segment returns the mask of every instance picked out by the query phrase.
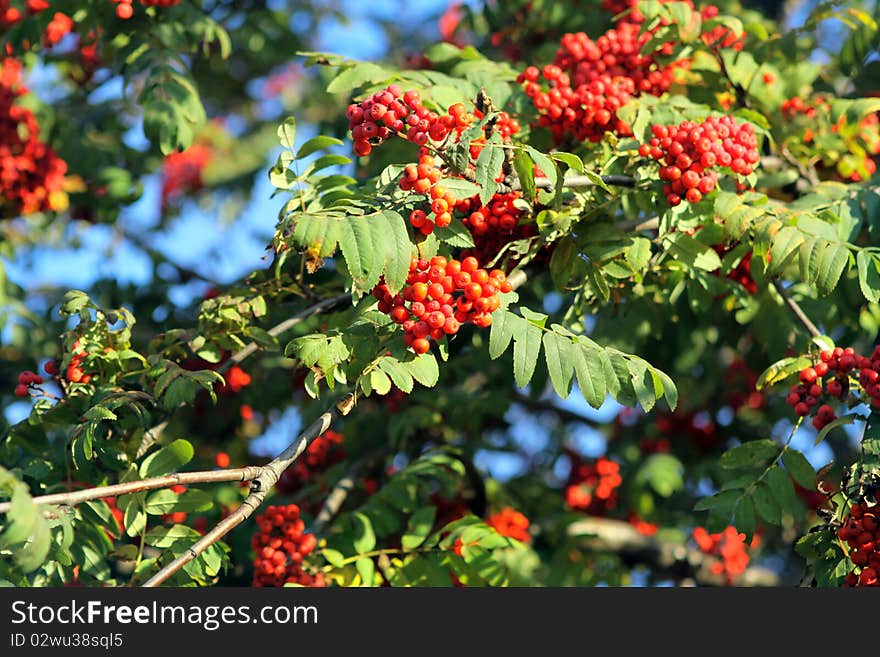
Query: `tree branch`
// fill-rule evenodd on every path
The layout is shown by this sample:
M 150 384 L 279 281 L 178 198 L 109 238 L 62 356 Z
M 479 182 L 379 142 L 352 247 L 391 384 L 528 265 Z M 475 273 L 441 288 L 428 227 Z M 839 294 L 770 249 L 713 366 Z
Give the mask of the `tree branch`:
M 239 507 L 189 548 L 144 583 L 143 587 L 155 587 L 163 583 L 190 561 L 196 558 L 230 531 L 250 517 L 262 503 L 269 492 L 277 482 L 282 472 L 294 462 L 308 447 L 312 442 L 329 429 L 335 419 L 348 414 L 356 403 L 355 393 L 349 392 L 340 401 L 329 408 L 297 437 L 287 448 L 267 464 L 261 467 L 252 480 L 251 492 Z
M 61 493 L 50 494 L 31 498 L 36 505 L 57 505 L 72 506 L 87 501 L 151 490 L 166 488 L 177 485 L 242 481 L 251 481 L 261 472 L 261 466 L 246 466 L 241 468 L 207 471 L 187 472 L 174 474 L 117 484 Z M 0 513 L 7 513 L 11 507 L 11 502 L 0 503 Z
M 818 337 L 823 334 L 810 319 L 796 301 L 790 296 L 788 292 L 776 278 L 771 278 L 772 285 L 783 299 L 786 304 L 800 322 L 812 337 Z
M 583 538 L 584 546 L 591 550 L 618 554 L 625 562 L 646 564 L 654 567 L 654 572 L 665 573 L 676 578 L 690 578 L 699 583 L 710 585 L 726 585 L 725 577 L 711 572 L 711 566 L 717 558 L 681 544 L 665 541 L 639 533 L 631 524 L 623 521 L 604 518 L 588 517 L 570 524 L 568 534 L 573 537 Z M 733 583 L 744 586 L 778 586 L 783 584 L 782 578 L 772 570 L 757 566 L 747 568 Z

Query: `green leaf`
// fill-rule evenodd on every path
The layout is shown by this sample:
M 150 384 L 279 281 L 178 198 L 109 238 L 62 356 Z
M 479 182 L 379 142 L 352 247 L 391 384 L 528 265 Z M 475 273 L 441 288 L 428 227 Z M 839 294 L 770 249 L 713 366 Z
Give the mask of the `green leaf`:
M 514 376 L 517 387 L 525 387 L 532 378 L 541 349 L 542 337 L 542 330 L 526 320 L 519 319 L 514 328 Z
M 722 264 L 720 257 L 711 247 L 682 232 L 676 232 L 664 236 L 664 243 L 671 254 L 678 260 L 692 267 L 712 272 L 720 268 Z
M 860 289 L 867 300 L 872 303 L 877 303 L 880 299 L 880 272 L 878 272 L 878 260 L 871 254 L 863 250 L 858 252 L 857 257 L 857 265 Z
M 434 387 L 439 379 L 439 368 L 435 357 L 429 353 L 416 356 L 413 360 L 403 363 L 407 368 L 409 372 L 415 380 L 426 387 Z
M 742 494 L 740 490 L 727 490 L 699 500 L 694 506 L 694 511 L 712 510 L 721 513 L 731 513 Z
M 533 160 L 524 152 L 518 149 L 513 160 L 514 169 L 520 182 L 521 187 L 524 199 L 530 203 L 534 201 L 536 193 L 536 189 Z
M 376 572 L 375 565 L 372 559 L 367 557 L 363 557 L 356 560 L 355 564 L 357 572 L 361 577 L 364 586 L 369 587 L 374 586 L 375 576 Z
M 576 340 L 571 351 L 573 368 L 576 374 L 579 389 L 584 399 L 594 408 L 598 408 L 604 403 L 607 390 L 604 366 L 598 349 L 592 348 Z
M 778 504 L 782 513 L 792 513 L 799 505 L 799 501 L 794 490 L 791 477 L 786 471 L 778 467 L 771 467 L 767 474 L 765 479 L 769 487 L 774 498 Z
M 790 474 L 800 485 L 809 490 L 815 489 L 816 483 L 816 474 L 812 466 L 803 454 L 796 450 L 789 448 L 784 453 L 782 459 L 783 463 Z
M 292 116 L 285 119 L 283 123 L 279 125 L 277 132 L 281 146 L 292 151 L 295 141 L 296 131 L 296 118 Z
M 413 390 L 414 382 L 413 376 L 409 372 L 406 367 L 395 359 L 389 358 L 383 358 L 379 363 L 379 367 L 387 374 L 398 388 L 405 393 L 409 393 Z
M 779 506 L 773 496 L 768 486 L 765 482 L 762 481 L 757 483 L 756 487 L 752 495 L 753 502 L 758 515 L 768 522 L 776 525 L 780 524 L 781 514 Z
M 410 517 L 406 532 L 402 537 L 401 544 L 405 551 L 410 551 L 415 549 L 423 543 L 430 533 L 434 525 L 436 513 L 436 507 L 430 506 L 419 509 Z
M 726 451 L 719 460 L 719 465 L 726 469 L 742 469 L 755 467 L 765 463 L 777 454 L 779 446 L 773 441 L 766 438 L 747 442 Z
M 353 545 L 358 555 L 372 551 L 375 547 L 376 543 L 376 539 L 370 519 L 363 513 L 357 512 L 352 515 L 352 525 L 354 536 Z
M 826 296 L 833 291 L 850 259 L 850 251 L 844 246 L 825 242 L 818 252 L 816 287 L 821 296 Z
M 308 140 L 300 147 L 295 156 L 297 160 L 302 159 L 320 150 L 336 145 L 344 145 L 343 141 L 337 138 L 323 135 L 318 135 Z
M 747 539 L 751 538 L 754 534 L 756 523 L 755 505 L 750 497 L 746 496 L 741 499 L 734 512 L 734 526 L 741 532 L 745 534 Z
M 343 70 L 330 82 L 326 89 L 327 92 L 332 94 L 347 93 L 364 85 L 369 82 L 378 82 L 387 78 L 388 74 L 384 69 L 370 62 L 357 63 Z
M 556 393 L 563 399 L 567 398 L 570 392 L 572 379 L 574 372 L 573 352 L 576 348 L 570 339 L 552 332 L 546 332 L 543 336 L 544 351 L 551 382 Z
M 193 445 L 184 439 L 177 439 L 146 457 L 139 468 L 140 478 L 150 478 L 169 474 L 189 462 L 194 456 Z
M 504 161 L 504 151 L 501 147 L 500 136 L 495 132 L 489 141 L 484 145 L 476 162 L 475 180 L 480 187 L 480 198 L 483 205 L 488 205 L 498 188 L 498 184 L 495 180 L 501 172 L 501 168 Z
M 179 541 L 184 544 L 192 544 L 199 540 L 201 536 L 197 531 L 184 525 L 177 524 L 169 527 L 157 527 L 148 531 L 145 535 L 145 541 L 147 545 L 162 549 L 166 549 L 173 546 Z
M 489 345 L 489 354 L 491 359 L 496 359 L 502 355 L 507 349 L 514 334 L 514 329 L 518 321 L 523 321 L 518 316 L 506 310 L 499 310 L 492 314 L 493 319 L 490 330 Z
M 790 258 L 797 253 L 798 248 L 804 241 L 804 235 L 796 228 L 792 226 L 785 226 L 774 236 L 770 252 L 771 258 L 768 269 L 772 272 L 781 271 Z
M 554 188 L 557 182 L 558 170 L 554 161 L 536 149 L 530 146 L 525 146 L 525 150 L 531 158 L 533 162 L 549 181 L 551 189 Z
M 387 395 L 391 388 L 391 381 L 388 375 L 380 369 L 375 369 L 370 372 L 370 386 L 378 395 Z

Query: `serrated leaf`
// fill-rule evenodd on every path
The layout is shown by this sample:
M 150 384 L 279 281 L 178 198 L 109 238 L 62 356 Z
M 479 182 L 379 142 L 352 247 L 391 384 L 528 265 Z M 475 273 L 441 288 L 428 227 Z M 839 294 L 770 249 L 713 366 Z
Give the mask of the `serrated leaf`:
M 778 525 L 780 522 L 780 510 L 767 484 L 762 481 L 757 484 L 752 496 L 755 508 L 759 516 L 769 523 Z
M 379 367 L 390 376 L 395 385 L 402 391 L 409 394 L 413 389 L 414 385 L 414 381 L 412 376 L 407 369 L 400 363 L 394 359 L 388 358 L 383 358 L 379 363 Z
M 742 469 L 755 467 L 765 463 L 777 454 L 779 446 L 773 441 L 766 438 L 747 442 L 726 451 L 719 459 L 719 465 L 726 469 Z
M 499 310 L 492 314 L 493 321 L 490 328 L 489 347 L 489 354 L 491 359 L 496 359 L 502 355 L 508 348 L 513 336 L 517 320 L 522 321 L 518 316 L 506 310 Z
M 792 226 L 785 226 L 774 236 L 770 252 L 771 259 L 768 268 L 772 272 L 779 271 L 783 268 L 790 258 L 796 254 L 799 247 L 804 240 L 804 235 L 796 228 Z
M 416 356 L 413 360 L 402 363 L 407 369 L 414 379 L 426 387 L 434 387 L 439 379 L 439 367 L 435 357 L 429 353 Z
M 563 399 L 567 398 L 570 392 L 572 379 L 574 374 L 574 365 L 572 352 L 575 348 L 570 339 L 552 332 L 546 332 L 543 336 L 545 358 L 551 382 L 556 393 Z
M 380 395 L 387 395 L 391 388 L 391 381 L 388 375 L 380 369 L 375 369 L 370 372 L 369 378 L 370 380 L 370 385 L 375 392 Z
M 496 132 L 489 141 L 484 145 L 476 162 L 475 180 L 480 187 L 480 198 L 483 205 L 488 205 L 498 188 L 498 184 L 495 180 L 501 172 L 501 168 L 504 161 L 504 151 L 500 144 L 500 137 Z
M 579 388 L 584 399 L 594 408 L 598 408 L 604 403 L 607 389 L 605 370 L 598 350 L 587 346 L 575 340 L 572 344 L 571 354 L 573 367 L 577 378 Z
M 850 253 L 846 246 L 827 243 L 819 250 L 818 255 L 816 285 L 818 291 L 821 296 L 826 296 L 833 291 L 850 259 Z
M 514 326 L 514 344 L 513 365 L 515 382 L 518 387 L 525 387 L 531 379 L 534 372 L 541 349 L 542 337 L 542 330 L 528 321 L 518 318 L 519 320 Z
M 682 232 L 676 232 L 665 236 L 664 243 L 671 254 L 678 260 L 692 267 L 711 272 L 719 269 L 722 264 L 720 257 L 711 247 Z

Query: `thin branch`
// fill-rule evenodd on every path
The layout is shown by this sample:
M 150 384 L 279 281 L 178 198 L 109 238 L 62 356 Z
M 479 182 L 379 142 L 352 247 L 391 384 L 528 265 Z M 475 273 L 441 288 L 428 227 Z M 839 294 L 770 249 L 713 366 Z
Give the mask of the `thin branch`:
M 630 176 L 624 175 L 613 174 L 609 175 L 600 176 L 601 180 L 608 186 L 616 186 L 632 188 L 636 186 L 636 179 Z M 563 187 L 571 189 L 587 188 L 597 186 L 595 179 L 585 176 L 571 176 L 563 178 Z M 552 189 L 556 184 L 549 179 L 544 177 L 539 177 L 534 179 L 537 187 L 547 189 Z M 503 192 L 521 190 L 521 183 L 515 182 L 506 189 L 501 189 L 507 186 L 499 186 L 499 191 Z
M 789 308 L 804 327 L 809 332 L 812 337 L 818 337 L 823 334 L 810 319 L 796 301 L 792 298 L 788 292 L 776 278 L 772 278 L 771 281 L 773 286 L 783 299 Z
M 174 474 L 117 484 L 61 493 L 57 493 L 34 497 L 33 502 L 38 505 L 59 505 L 72 506 L 87 501 L 108 497 L 112 497 L 144 491 L 166 488 L 177 485 L 242 481 L 249 481 L 258 476 L 261 470 L 261 466 L 247 466 L 241 468 L 207 471 L 187 472 Z M 11 502 L 0 503 L 0 513 L 7 513 L 11 507 Z
M 679 543 L 675 543 L 642 534 L 630 524 L 624 521 L 605 518 L 588 517 L 568 525 L 568 534 L 573 537 L 583 538 L 583 545 L 591 550 L 614 553 L 630 564 L 646 564 L 654 567 L 654 572 L 665 573 L 676 578 L 691 578 L 697 582 L 709 585 L 723 585 L 727 583 L 724 577 L 711 572 L 711 566 L 717 558 Z M 747 568 L 733 583 L 744 586 L 779 586 L 783 583 L 779 574 L 766 568 L 753 566 Z
M 333 405 L 308 427 L 283 451 L 270 462 L 260 468 L 252 480 L 251 492 L 239 507 L 189 548 L 144 583 L 143 587 L 156 587 L 167 580 L 187 563 L 193 560 L 237 526 L 246 520 L 257 510 L 280 477 L 281 473 L 295 461 L 308 447 L 312 442 L 329 429 L 335 419 L 348 414 L 356 403 L 354 392 L 348 392 L 339 403 Z

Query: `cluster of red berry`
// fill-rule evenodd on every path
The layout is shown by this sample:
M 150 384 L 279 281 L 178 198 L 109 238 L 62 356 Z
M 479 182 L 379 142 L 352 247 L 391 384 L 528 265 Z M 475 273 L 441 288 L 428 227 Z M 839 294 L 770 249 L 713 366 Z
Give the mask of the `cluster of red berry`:
M 410 213 L 409 220 L 412 226 L 423 234 L 427 235 L 432 233 L 435 226 L 442 228 L 450 225 L 452 221 L 452 216 L 451 212 L 456 202 L 455 198 L 440 182 L 443 176 L 440 168 L 436 166 L 434 156 L 426 148 L 420 148 L 418 164 L 409 164 L 404 168 L 404 173 L 399 182 L 400 189 L 426 195 L 430 201 L 429 211 L 433 213 L 433 219 L 429 217 L 426 211 L 419 208 L 415 209 Z
M 476 258 L 466 257 L 461 261 L 436 255 L 431 260 L 412 258 L 406 286 L 401 293 L 392 296 L 386 284 L 381 283 L 374 288 L 373 295 L 379 300 L 378 309 L 390 316 L 394 322 L 403 326 L 405 343 L 420 355 L 430 350 L 430 338 L 438 342 L 446 335 L 455 335 L 463 324 L 470 323 L 482 328 L 492 325 L 491 313 L 500 307 L 499 293 L 507 293 L 513 288 L 502 270 L 494 270 L 490 273 L 480 267 Z
M 322 573 L 310 574 L 303 569 L 303 559 L 313 552 L 317 544 L 317 540 L 314 534 L 306 533 L 298 505 L 293 504 L 285 506 L 268 506 L 264 514 L 257 517 L 256 521 L 259 531 L 252 537 L 251 546 L 255 553 L 253 586 L 258 587 L 274 586 L 279 587 L 289 584 L 298 584 L 309 587 L 325 587 L 325 581 Z
M 34 373 L 34 372 L 25 370 L 18 375 L 18 383 L 14 390 L 14 395 L 18 397 L 28 397 L 30 386 L 36 386 L 41 385 L 44 381 L 43 377 Z
M 318 473 L 330 466 L 345 459 L 346 453 L 342 446 L 344 439 L 343 435 L 332 430 L 328 430 L 310 444 L 303 455 L 293 464 L 282 473 L 277 485 L 277 489 L 281 494 L 288 495 L 296 493 Z
M 858 370 L 858 382 L 869 398 L 872 408 L 880 408 L 880 346 L 876 346 L 870 358 L 857 354 L 852 347 L 844 348 L 839 347 L 821 352 L 819 362 L 800 371 L 799 376 L 800 383 L 792 386 L 786 400 L 798 416 L 807 416 L 819 404 L 824 393 L 838 400 L 850 389 L 850 373 L 855 374 Z M 820 430 L 837 418 L 834 409 L 828 404 L 822 404 L 812 422 L 813 426 Z M 823 378 L 830 376 L 823 384 Z
M 663 191 L 670 206 L 675 206 L 686 200 L 691 203 L 697 203 L 716 188 L 717 180 L 716 168 L 729 168 L 735 175 L 749 176 L 760 158 L 757 148 L 757 138 L 751 124 L 739 122 L 730 115 L 718 117 L 709 117 L 700 123 L 685 121 L 676 126 L 654 125 L 649 143 L 639 146 L 639 156 L 650 157 L 661 162 L 659 177 L 664 183 Z
M 524 92 L 532 101 L 539 114 L 538 124 L 549 129 L 557 143 L 564 143 L 569 137 L 579 141 L 599 141 L 606 132 L 613 132 L 621 136 L 632 136 L 631 127 L 617 117 L 616 111 L 629 101 L 635 93 L 634 83 L 631 78 L 603 76 L 573 89 L 569 75 L 558 66 L 552 64 L 544 66 L 540 71 L 537 67 L 528 67 L 516 80 L 524 85 Z M 546 92 L 538 81 L 541 76 L 550 84 Z
M 578 454 L 566 450 L 572 464 L 565 492 L 566 504 L 572 509 L 584 511 L 592 515 L 601 515 L 616 506 L 618 493 L 618 489 L 622 483 L 619 464 L 602 456 L 592 463 L 583 461 Z
M 648 46 L 654 36 L 651 30 L 642 31 L 640 23 L 643 18 L 633 3 L 612 1 L 607 8 L 617 13 L 632 9 L 609 30 L 594 41 L 584 32 L 564 34 L 552 65 L 541 68 L 530 66 L 517 78 L 539 112 L 539 125 L 549 128 L 557 143 L 562 143 L 568 136 L 579 140 L 599 141 L 606 132 L 613 132 L 621 136 L 631 136 L 631 127 L 617 117 L 617 110 L 634 97 L 644 93 L 660 95 L 669 90 L 675 78 L 675 70 L 687 64 L 686 59 L 661 64 L 659 56 L 672 54 L 673 43 L 666 43 L 653 50 Z M 546 85 L 538 83 L 542 76 Z
M 870 506 L 863 500 L 852 505 L 847 521 L 837 531 L 838 538 L 846 543 L 850 549 L 848 556 L 854 567 L 845 577 L 844 586 L 848 587 L 861 586 L 880 586 L 880 522 L 878 518 L 876 505 Z
M 659 65 L 655 55 L 671 53 L 672 44 L 665 44 L 658 53 L 642 54 L 642 48 L 653 38 L 650 31 L 641 32 L 640 25 L 631 22 L 621 21 L 594 42 L 584 32 L 564 34 L 553 63 L 569 73 L 572 86 L 576 88 L 607 76 L 614 78 L 618 77 L 632 79 L 636 94 L 645 93 L 658 96 L 669 90 L 674 80 L 675 65 Z
M 354 144 L 354 153 L 359 156 L 367 156 L 373 148 L 395 134 L 405 134 L 406 139 L 420 146 L 425 145 L 429 139 L 440 143 L 454 130 L 460 132 L 474 120 L 461 103 L 454 104 L 445 115 L 440 115 L 424 107 L 419 91 L 411 90 L 402 93 L 398 85 L 392 85 L 360 102 L 349 105 L 346 112 Z
M 511 507 L 505 507 L 498 512 L 493 514 L 487 518 L 486 523 L 496 529 L 499 534 L 528 544 L 532 540 L 529 531 L 530 521 L 525 515 Z
M 66 370 L 66 379 L 72 383 L 77 383 L 88 384 L 91 379 L 91 374 L 84 373 L 82 365 L 87 356 L 87 352 L 78 338 L 72 345 L 72 354 L 70 362 Z
M 214 151 L 208 144 L 196 143 L 186 150 L 181 152 L 173 152 L 166 156 L 163 163 L 161 198 L 162 209 L 163 213 L 167 210 L 169 203 L 183 195 L 196 192 L 202 189 L 204 185 L 202 174 L 206 166 L 210 163 L 214 156 Z
M 119 18 L 125 20 L 130 19 L 133 15 L 133 0 L 112 0 L 112 2 L 117 3 L 116 13 Z M 140 0 L 141 5 L 148 7 L 169 7 L 178 5 L 181 0 Z
M 710 534 L 704 527 L 696 527 L 693 532 L 693 537 L 698 547 L 703 553 L 721 558 L 711 563 L 710 570 L 714 575 L 724 575 L 728 583 L 733 583 L 746 569 L 750 561 L 745 534 L 739 533 L 735 527 L 730 526 L 720 533 Z
M 521 197 L 521 192 L 511 192 L 503 194 L 495 194 L 486 206 L 482 205 L 478 196 L 458 201 L 455 207 L 456 212 L 461 213 L 463 223 L 471 233 L 474 244 L 472 248 L 462 251 L 462 257 L 471 256 L 475 257 L 481 262 L 492 262 L 505 246 L 511 242 L 531 237 L 537 234 L 537 227 L 534 221 L 521 222 L 526 212 L 515 205 L 515 201 Z
M 39 128 L 33 112 L 15 103 L 16 99 L 27 93 L 28 89 L 21 84 L 21 62 L 7 57 L 0 62 L 0 215 L 22 215 L 58 209 L 66 202 L 63 186 L 67 165 L 50 147 L 39 139 Z

